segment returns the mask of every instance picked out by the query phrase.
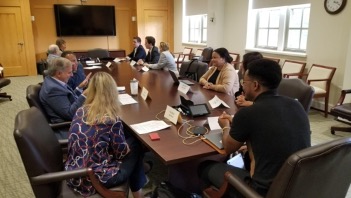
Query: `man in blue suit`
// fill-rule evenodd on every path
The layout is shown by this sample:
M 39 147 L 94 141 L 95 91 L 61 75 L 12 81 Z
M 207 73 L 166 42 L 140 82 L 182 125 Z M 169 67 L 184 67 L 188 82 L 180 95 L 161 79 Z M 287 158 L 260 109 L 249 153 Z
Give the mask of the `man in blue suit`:
M 145 47 L 149 50 L 144 60 L 140 60 L 136 63 L 139 65 L 143 65 L 145 63 L 151 64 L 155 64 L 158 63 L 160 56 L 159 50 L 158 49 L 155 45 L 156 41 L 154 37 L 150 36 L 146 36 L 145 39 Z
M 63 57 L 71 61 L 72 65 L 72 71 L 73 75 L 69 80 L 67 83 L 72 89 L 76 89 L 76 88 L 80 89 L 84 89 L 86 85 L 85 81 L 84 81 L 86 77 L 84 72 L 83 65 L 77 61 L 76 55 L 71 51 L 64 51 L 61 55 L 61 57 Z M 89 73 L 88 76 L 89 79 L 91 74 L 91 73 Z
M 128 57 L 132 60 L 136 61 L 136 62 L 141 59 L 145 59 L 146 55 L 146 52 L 144 48 L 141 44 L 141 38 L 139 37 L 134 37 L 133 40 L 134 49 L 133 50 L 127 57 Z
M 85 99 L 86 91 L 75 89 L 74 90 L 66 84 L 73 75 L 72 70 L 72 62 L 65 58 L 59 57 L 54 59 L 53 59 L 49 65 L 48 72 L 48 76 L 44 80 L 42 87 L 39 94 L 40 100 L 49 117 L 50 121 L 53 123 L 57 123 L 65 121 L 71 121 L 77 109 L 84 103 Z M 81 83 L 88 84 L 88 77 Z

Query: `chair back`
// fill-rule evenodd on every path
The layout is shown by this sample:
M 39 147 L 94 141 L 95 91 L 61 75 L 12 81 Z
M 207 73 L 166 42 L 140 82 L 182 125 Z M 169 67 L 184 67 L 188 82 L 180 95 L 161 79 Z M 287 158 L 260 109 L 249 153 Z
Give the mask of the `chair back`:
M 204 62 L 208 64 L 209 64 L 212 58 L 212 56 L 213 48 L 209 47 L 205 48 L 204 47 L 202 54 L 201 53 L 202 58 L 202 62 Z
M 285 60 L 285 61 L 282 67 L 282 72 L 283 76 L 289 78 L 293 77 L 302 78 L 302 77 L 306 64 L 305 62 L 293 61 L 289 60 Z
M 307 81 L 310 85 L 316 87 L 320 89 L 316 90 L 316 94 L 329 92 L 331 81 L 335 72 L 336 68 L 332 67 L 314 64 L 313 64 L 308 74 Z M 312 81 L 314 80 L 320 80 L 318 81 Z
M 184 62 L 182 63 L 179 71 L 179 75 L 184 77 L 185 75 L 186 77 L 186 73 L 196 73 L 197 75 L 197 79 L 192 79 L 199 81 L 199 80 L 202 76 L 202 75 L 206 73 L 208 69 L 208 65 L 207 63 L 196 60 L 191 60 L 193 61 Z
M 190 59 L 190 54 L 192 53 L 192 49 L 194 48 L 185 47 L 182 54 L 180 54 L 180 56 L 178 58 L 178 62 L 180 62 L 189 61 Z
M 233 59 L 231 63 L 234 67 L 237 71 L 239 69 L 240 59 L 240 54 L 236 53 L 234 53 L 230 52 L 229 54 Z
M 45 120 L 48 122 L 50 122 L 49 117 L 46 112 L 46 111 L 42 105 L 39 97 L 39 93 L 41 89 L 41 84 L 38 84 L 34 85 L 29 85 L 26 90 L 26 96 L 27 102 L 29 106 L 29 107 L 33 107 L 33 106 L 40 110 L 45 117 Z
M 301 104 L 307 113 L 308 113 L 311 106 L 313 97 L 314 95 L 314 91 L 313 87 L 310 86 L 300 79 L 294 78 L 291 79 L 283 78 L 280 83 L 277 89 L 278 94 L 281 95 L 290 97 L 298 100 Z
M 109 52 L 107 50 L 99 48 L 95 48 L 95 49 L 88 50 L 87 55 L 89 57 L 94 59 L 99 58 L 105 58 L 109 57 Z
M 351 161 L 351 138 L 343 138 L 304 149 L 297 152 L 290 156 L 285 162 L 279 171 L 272 184 L 266 197 L 269 198 L 294 198 L 298 197 L 339 198 L 344 198 L 346 195 L 350 185 L 351 179 L 351 171 L 350 167 Z
M 63 162 L 62 151 L 58 141 L 41 111 L 35 107 L 30 108 L 19 112 L 15 119 L 14 137 L 21 157 L 28 176 L 30 181 L 34 177 L 47 173 L 62 171 L 63 169 Z M 57 197 L 61 187 L 61 182 L 54 182 L 54 183 L 39 185 L 32 185 L 33 191 L 36 197 Z
M 196 57 L 200 57 L 202 55 L 203 49 L 197 49 L 194 55 Z

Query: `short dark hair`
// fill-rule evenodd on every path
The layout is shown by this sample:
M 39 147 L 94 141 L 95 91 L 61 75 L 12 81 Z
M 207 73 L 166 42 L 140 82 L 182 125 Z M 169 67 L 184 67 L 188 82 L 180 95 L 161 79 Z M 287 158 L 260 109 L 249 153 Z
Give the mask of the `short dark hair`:
M 139 43 L 141 43 L 141 38 L 137 36 L 133 37 L 133 39 L 134 39 Z
M 247 67 L 249 63 L 255 60 L 262 59 L 263 57 L 263 55 L 261 53 L 257 52 L 249 52 L 245 54 L 244 53 L 242 64 L 242 66 L 245 72 L 247 69 Z
M 65 57 L 64 58 L 68 55 L 70 54 L 75 55 L 72 51 L 64 51 L 63 53 L 62 51 L 61 57 Z
M 155 38 L 151 36 L 146 36 L 145 38 L 148 44 L 149 43 L 153 45 L 151 46 L 155 46 L 155 42 L 156 42 Z
M 59 37 L 56 41 L 56 45 L 60 48 L 62 45 L 66 43 L 66 41 L 64 39 L 60 38 Z
M 225 48 L 218 48 L 213 51 L 215 52 L 222 58 L 224 58 L 227 63 L 231 63 L 233 60 L 233 59 L 230 55 L 227 49 Z
M 258 81 L 263 86 L 269 89 L 276 89 L 279 85 L 282 78 L 282 73 L 280 65 L 276 62 L 272 60 L 266 59 L 259 59 L 253 61 L 249 63 L 247 73 L 247 75 Z

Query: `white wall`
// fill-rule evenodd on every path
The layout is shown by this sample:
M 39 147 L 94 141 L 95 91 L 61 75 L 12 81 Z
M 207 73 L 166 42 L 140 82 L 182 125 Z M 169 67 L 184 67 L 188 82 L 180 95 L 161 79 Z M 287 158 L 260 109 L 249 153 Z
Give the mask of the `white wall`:
M 335 75 L 332 82 L 329 104 L 331 106 L 335 105 L 340 94 L 340 89 L 351 89 L 351 83 L 351 24 L 349 20 L 351 17 L 351 4 L 347 4 L 345 9 L 340 13 L 336 15 L 329 15 L 324 9 L 323 1 L 317 0 L 311 0 L 310 24 L 307 51 L 307 57 L 302 59 L 307 62 L 308 69 L 313 63 L 332 66 L 337 68 Z M 208 12 L 215 11 L 215 23 L 209 22 L 208 29 L 208 45 L 214 48 L 221 47 L 225 47 L 230 51 L 240 53 L 241 57 L 245 52 L 247 26 L 248 4 L 248 0 L 209 0 Z M 185 47 L 182 45 L 181 28 L 181 11 L 176 7 L 181 7 L 182 1 L 174 1 L 175 6 L 175 26 L 174 30 L 175 40 L 175 51 L 181 51 Z M 301 57 L 283 56 L 278 56 L 283 59 L 292 59 L 301 60 Z M 275 54 L 270 56 L 277 57 Z

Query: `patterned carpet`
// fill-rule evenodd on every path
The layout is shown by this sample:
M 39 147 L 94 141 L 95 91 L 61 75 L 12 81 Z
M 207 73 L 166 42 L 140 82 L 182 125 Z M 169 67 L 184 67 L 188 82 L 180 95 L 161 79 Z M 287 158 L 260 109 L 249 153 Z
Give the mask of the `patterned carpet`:
M 3 135 L 0 141 L 0 155 L 2 159 L 0 162 L 1 169 L 0 170 L 0 191 L 1 197 L 21 197 L 26 198 L 34 196 L 22 163 L 13 137 L 14 119 L 17 113 L 22 110 L 28 108 L 25 96 L 26 87 L 30 84 L 35 84 L 43 81 L 41 74 L 37 76 L 21 77 L 11 77 L 11 84 L 3 89 L 2 91 L 8 92 L 13 98 L 12 102 L 6 99 L 0 99 L 0 130 Z M 309 116 L 312 133 L 312 145 L 318 144 L 335 139 L 343 137 L 351 137 L 351 133 L 337 132 L 335 136 L 330 133 L 330 126 L 335 125 L 345 125 L 334 120 L 332 116 L 324 118 L 322 113 L 315 110 L 311 110 Z M 165 166 L 157 160 L 154 159 L 154 165 L 153 169 L 148 176 L 150 180 L 149 184 L 146 187 L 145 192 L 149 191 L 157 184 L 161 181 L 167 178 L 167 171 Z M 147 154 L 146 158 L 154 158 L 151 154 Z M 351 198 L 351 189 L 349 191 L 347 198 Z

